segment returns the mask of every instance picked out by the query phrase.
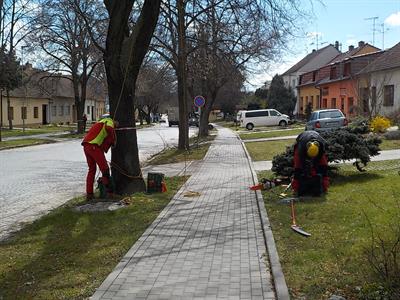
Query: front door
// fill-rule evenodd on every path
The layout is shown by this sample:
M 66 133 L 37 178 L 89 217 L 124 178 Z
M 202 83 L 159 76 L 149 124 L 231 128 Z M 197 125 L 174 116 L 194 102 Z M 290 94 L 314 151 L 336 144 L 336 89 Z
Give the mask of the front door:
M 47 108 L 48 106 L 46 105 L 42 105 L 42 124 L 44 125 L 48 124 L 47 115 Z

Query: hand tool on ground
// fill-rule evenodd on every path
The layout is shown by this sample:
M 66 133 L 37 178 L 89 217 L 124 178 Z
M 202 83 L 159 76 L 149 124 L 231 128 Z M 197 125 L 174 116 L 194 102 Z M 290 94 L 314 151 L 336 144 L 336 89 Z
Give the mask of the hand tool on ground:
M 311 236 L 311 234 L 304 231 L 301 227 L 296 224 L 295 214 L 294 199 L 292 199 L 290 203 L 291 207 L 291 213 L 292 223 L 291 228 L 296 232 L 302 235 L 307 237 Z
M 291 183 L 289 183 L 289 184 L 281 194 L 278 195 L 283 198 L 287 196 L 286 191 L 291 187 Z

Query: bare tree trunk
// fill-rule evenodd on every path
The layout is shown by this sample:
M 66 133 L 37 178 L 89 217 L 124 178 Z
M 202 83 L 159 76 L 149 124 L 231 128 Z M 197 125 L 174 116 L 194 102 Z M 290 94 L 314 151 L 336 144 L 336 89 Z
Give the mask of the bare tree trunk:
M 8 118 L 9 128 L 11 130 L 13 129 L 13 125 L 11 113 L 11 108 L 10 97 L 10 93 L 9 89 L 6 89 L 7 101 L 7 114 Z
M 84 123 L 82 118 L 84 113 L 84 101 L 82 104 L 81 98 L 79 94 L 79 82 L 75 79 L 73 79 L 72 85 L 73 83 L 74 96 L 74 100 L 77 113 L 77 133 L 81 134 L 82 133 L 84 132 Z
M 187 81 L 186 66 L 187 62 L 186 43 L 185 26 L 184 22 L 185 10 L 185 4 L 183 0 L 177 0 L 178 14 L 178 67 L 177 71 L 178 87 L 179 116 L 179 132 L 178 149 L 184 150 L 189 148 L 189 129 L 188 122 L 187 99 Z
M 116 146 L 112 151 L 112 173 L 116 187 L 116 192 L 120 194 L 130 194 L 136 192 L 145 190 L 145 185 L 144 180 L 141 175 L 136 130 L 135 131 L 134 106 L 135 86 L 140 67 L 148 48 L 155 27 L 158 19 L 161 0 L 146 0 L 143 5 L 140 16 L 130 36 L 129 35 L 128 20 L 132 9 L 133 1 L 129 0 L 105 0 L 104 2 L 109 13 L 110 18 L 106 42 L 106 48 L 104 54 L 104 61 L 106 70 L 109 94 L 111 112 L 115 119 L 119 121 L 120 126 L 128 129 L 117 131 L 117 141 Z
M 208 136 L 209 132 L 208 126 L 209 122 L 209 116 L 216 99 L 216 93 L 209 93 L 208 97 L 206 98 L 206 102 L 203 108 L 202 109 L 200 118 L 199 135 L 200 137 L 204 137 Z

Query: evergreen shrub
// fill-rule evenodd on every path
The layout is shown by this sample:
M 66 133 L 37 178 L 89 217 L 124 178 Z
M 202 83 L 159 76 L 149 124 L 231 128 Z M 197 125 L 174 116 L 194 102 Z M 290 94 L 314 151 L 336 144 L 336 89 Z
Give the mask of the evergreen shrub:
M 359 171 L 363 171 L 361 164 L 365 167 L 370 160 L 370 157 L 378 155 L 380 150 L 379 146 L 382 141 L 378 136 L 372 135 L 365 136 L 365 135 L 358 133 L 354 133 L 351 128 L 344 128 L 320 133 L 322 137 L 326 140 L 326 151 L 328 162 L 338 162 L 355 159 L 356 160 L 355 165 Z M 276 175 L 288 177 L 292 176 L 294 171 L 293 167 L 294 145 L 286 148 L 285 152 L 277 155 L 273 158 L 272 165 L 272 170 Z

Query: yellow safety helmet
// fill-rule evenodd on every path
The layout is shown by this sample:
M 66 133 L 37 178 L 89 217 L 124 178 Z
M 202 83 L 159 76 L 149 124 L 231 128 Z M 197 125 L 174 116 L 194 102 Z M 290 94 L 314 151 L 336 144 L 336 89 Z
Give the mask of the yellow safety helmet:
M 319 153 L 319 143 L 317 141 L 307 142 L 307 156 L 311 158 L 315 158 Z

